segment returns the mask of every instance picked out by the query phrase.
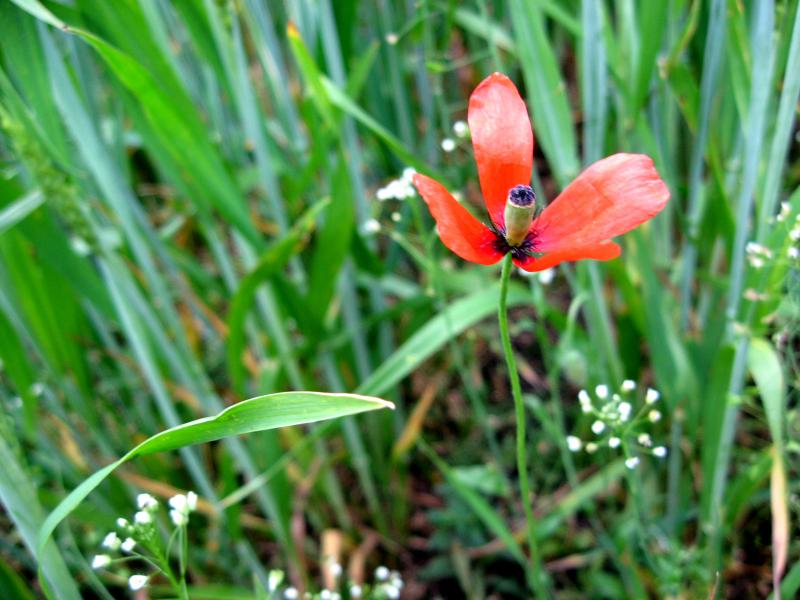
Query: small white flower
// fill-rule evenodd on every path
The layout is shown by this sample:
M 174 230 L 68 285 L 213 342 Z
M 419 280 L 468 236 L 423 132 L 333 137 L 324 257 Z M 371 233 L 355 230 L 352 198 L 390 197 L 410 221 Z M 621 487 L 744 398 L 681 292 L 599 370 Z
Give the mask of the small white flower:
M 34 382 L 30 387 L 30 393 L 33 395 L 38 397 L 42 395 L 44 391 L 44 384 L 40 382 Z
M 635 390 L 636 386 L 636 382 L 630 379 L 625 379 L 627 380 L 624 380 L 621 386 L 621 390 L 625 392 L 629 392 Z
M 399 37 L 397 33 L 391 32 L 387 34 L 386 33 L 385 40 L 387 44 L 392 45 L 392 46 L 397 44 L 399 40 Z
M 87 256 L 92 253 L 92 249 L 88 242 L 82 238 L 78 236 L 71 236 L 69 242 L 70 246 L 75 253 L 80 256 Z
M 332 597 L 331 591 L 327 589 L 323 589 L 320 593 L 319 596 L 320 600 L 331 600 L 331 595 Z
M 453 152 L 456 147 L 455 141 L 450 138 L 444 138 L 441 142 L 441 147 L 444 152 L 449 153 Z
M 188 517 L 187 513 L 172 509 L 169 513 L 170 518 L 174 525 L 178 526 L 178 527 L 186 525 L 188 522 Z
M 154 509 L 158 506 L 158 502 L 154 497 L 146 493 L 142 493 L 137 496 L 137 505 L 140 510 L 147 510 Z
M 187 505 L 189 510 L 192 511 L 196 510 L 198 502 L 198 495 L 192 491 L 187 492 Z
M 800 228 L 796 227 L 791 230 L 789 235 L 791 240 L 796 242 L 796 241 L 800 240 Z
M 130 525 L 127 519 L 120 517 L 121 518 L 117 518 L 116 523 L 119 528 L 124 529 L 128 528 Z
M 632 470 L 636 468 L 641 460 L 637 457 L 635 456 L 629 458 L 625 460 L 625 464 L 627 468 Z
M 407 181 L 410 182 L 413 180 L 413 176 L 417 173 L 416 169 L 412 167 L 405 167 L 402 173 L 402 178 Z
M 790 206 L 789 203 L 784 201 L 785 202 L 781 202 L 779 214 L 777 215 L 776 220 L 780 222 L 784 221 L 789 214 L 790 210 Z
M 462 120 L 457 120 L 453 125 L 453 131 L 455 135 L 459 138 L 466 138 L 469 134 L 469 128 L 467 123 Z
M 592 454 L 596 452 L 598 448 L 598 445 L 594 442 L 588 442 L 585 447 L 585 449 L 587 453 Z
M 365 233 L 370 234 L 378 233 L 381 229 L 381 224 L 376 219 L 372 218 L 365 221 L 363 225 L 363 229 Z
M 538 273 L 538 278 L 539 282 L 543 285 L 549 285 L 553 280 L 555 278 L 556 272 L 555 268 L 548 268 Z
M 170 507 L 175 510 L 179 512 L 184 513 L 188 512 L 188 505 L 187 496 L 182 494 L 178 494 L 170 498 L 168 502 Z
M 580 403 L 583 413 L 591 412 L 592 408 L 592 401 L 587 391 L 582 389 L 578 394 L 578 399 Z
M 652 445 L 652 441 L 650 435 L 646 433 L 641 433 L 637 438 L 638 443 L 643 446 L 649 447 Z
M 131 537 L 127 537 L 121 544 L 121 550 L 126 553 L 131 553 L 134 548 L 136 544 L 135 540 Z
M 394 586 L 399 590 L 402 590 L 404 584 L 400 575 L 397 571 L 393 571 L 391 577 L 390 584 Z
M 595 387 L 595 393 L 597 397 L 604 400 L 608 398 L 609 392 L 608 385 L 602 384 Z
M 297 589 L 293 587 L 288 587 L 284 592 L 284 598 L 287 600 L 295 600 L 298 598 L 299 594 Z
M 93 557 L 91 564 L 92 569 L 98 569 L 103 568 L 107 566 L 111 563 L 111 557 L 106 554 L 98 554 Z
M 400 591 L 395 585 L 388 584 L 383 587 L 384 592 L 388 599 L 395 600 L 400 597 Z
M 764 260 L 762 258 L 755 256 L 750 256 L 748 260 L 751 266 L 756 269 L 761 269 L 765 264 Z
M 395 211 L 391 213 L 391 217 L 392 221 L 396 223 L 401 221 L 402 220 L 402 216 L 400 212 Z
M 374 574 L 376 579 L 379 581 L 385 581 L 389 579 L 390 573 L 389 569 L 385 566 L 381 565 L 382 566 L 377 567 Z
M 659 410 L 651 410 L 648 414 L 648 418 L 651 422 L 655 423 L 661 420 L 662 416 Z
M 592 423 L 591 428 L 593 432 L 597 435 L 600 435 L 605 429 L 605 424 L 602 420 L 597 420 Z
M 797 246 L 793 246 L 789 248 L 788 247 L 787 254 L 790 259 L 791 259 L 795 260 L 799 258 L 800 258 L 800 248 L 796 247 Z
M 146 585 L 148 581 L 148 577 L 144 575 L 138 574 L 129 577 L 128 582 L 130 589 L 136 591 L 142 589 Z
M 284 572 L 280 570 L 271 570 L 268 574 L 268 592 L 274 592 L 279 587 L 282 582 L 284 578 Z
M 656 390 L 652 388 L 648 388 L 646 393 L 645 400 L 647 404 L 652 404 L 656 402 L 660 399 L 660 393 Z
M 566 438 L 568 449 L 572 452 L 576 452 L 580 450 L 582 446 L 581 440 L 577 437 L 569 434 Z
M 654 456 L 661 458 L 665 457 L 667 455 L 667 451 L 666 447 L 662 446 L 658 446 L 652 449 L 652 451 Z
M 628 421 L 630 417 L 632 409 L 632 405 L 628 402 L 621 402 L 618 406 L 619 415 L 622 421 Z
M 620 438 L 615 436 L 611 436 L 608 441 L 608 444 L 610 448 L 617 448 L 620 446 L 621 442 Z
M 349 592 L 351 598 L 360 598 L 362 595 L 362 590 L 361 586 L 353 584 L 350 588 Z
M 145 511 L 140 511 L 135 513 L 134 518 L 134 523 L 141 525 L 146 525 L 152 523 L 152 516 L 149 512 Z
M 121 541 L 116 532 L 109 532 L 105 537 L 101 545 L 106 548 L 112 550 L 116 550 L 121 546 Z
M 330 575 L 334 578 L 339 578 L 342 574 L 343 570 L 342 565 L 336 562 L 332 562 L 329 566 L 329 571 Z
M 771 250 L 765 246 L 751 241 L 746 244 L 746 252 L 751 255 L 760 255 L 766 258 L 770 258 L 772 254 Z

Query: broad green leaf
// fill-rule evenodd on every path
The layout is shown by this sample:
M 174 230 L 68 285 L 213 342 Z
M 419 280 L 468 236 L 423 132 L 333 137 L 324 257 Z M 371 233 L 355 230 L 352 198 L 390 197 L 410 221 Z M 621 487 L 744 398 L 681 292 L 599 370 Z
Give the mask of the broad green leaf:
M 748 369 L 755 382 L 765 410 L 768 424 L 773 441 L 780 450 L 783 446 L 784 419 L 786 400 L 785 395 L 786 389 L 782 365 L 776 351 L 768 341 L 762 338 L 755 338 L 750 340 L 748 355 Z
M 392 404 L 379 398 L 354 394 L 311 392 L 286 392 L 252 398 L 235 404 L 215 416 L 198 419 L 161 432 L 147 439 L 118 460 L 104 467 L 88 478 L 59 503 L 46 519 L 38 533 L 37 542 L 38 553 L 42 552 L 56 527 L 101 483 L 118 467 L 137 456 L 163 452 L 253 432 L 316 422 L 384 408 L 394 408 Z

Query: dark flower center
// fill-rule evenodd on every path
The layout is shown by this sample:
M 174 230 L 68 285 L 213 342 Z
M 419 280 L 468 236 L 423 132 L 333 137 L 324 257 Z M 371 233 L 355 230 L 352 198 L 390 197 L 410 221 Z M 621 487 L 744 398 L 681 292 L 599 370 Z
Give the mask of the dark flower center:
M 493 243 L 493 247 L 499 252 L 505 255 L 510 252 L 515 259 L 523 261 L 528 258 L 537 256 L 536 249 L 536 245 L 537 235 L 535 231 L 529 232 L 520 244 L 513 246 L 508 243 L 503 229 L 498 227 L 492 227 L 495 237 Z
M 531 206 L 536 200 L 535 194 L 531 186 L 525 185 L 517 185 L 509 190 L 508 197 L 508 201 L 514 205 L 523 208 Z

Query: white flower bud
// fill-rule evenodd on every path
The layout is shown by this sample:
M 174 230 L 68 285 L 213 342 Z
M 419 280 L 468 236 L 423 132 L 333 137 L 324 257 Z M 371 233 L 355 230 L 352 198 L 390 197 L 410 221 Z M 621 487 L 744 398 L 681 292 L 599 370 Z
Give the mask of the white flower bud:
M 121 540 L 115 532 L 109 532 L 105 537 L 101 545 L 106 548 L 113 550 L 117 550 L 121 544 Z
M 610 448 L 617 448 L 620 446 L 621 442 L 620 438 L 615 436 L 611 436 L 608 441 L 608 444 Z
M 142 589 L 146 585 L 148 581 L 148 577 L 144 575 L 138 574 L 129 577 L 128 582 L 129 586 L 131 590 L 136 591 Z
M 441 147 L 444 152 L 449 153 L 453 152 L 456 147 L 455 141 L 450 138 L 444 138 L 441 143 Z
M 121 550 L 126 553 L 131 553 L 134 548 L 136 544 L 135 540 L 131 537 L 127 537 L 121 544 Z
M 632 470 L 636 468 L 639 464 L 640 460 L 639 458 L 634 456 L 629 458 L 625 460 L 625 464 L 627 468 Z
M 646 393 L 645 400 L 647 404 L 652 404 L 656 402 L 660 399 L 660 393 L 656 390 L 652 388 L 648 388 Z
M 135 513 L 134 518 L 134 523 L 141 525 L 146 525 L 152 523 L 152 515 L 148 512 L 144 511 L 140 511 Z
M 628 421 L 631 415 L 632 405 L 628 402 L 621 402 L 618 407 L 619 414 L 622 421 Z
M 100 554 L 94 556 L 92 560 L 91 565 L 92 569 L 98 569 L 103 568 L 107 566 L 111 563 L 111 557 L 106 554 Z
M 608 398 L 609 394 L 609 390 L 607 385 L 603 384 L 596 386 L 595 393 L 597 397 L 604 400 Z
M 188 518 L 187 513 L 172 509 L 169 513 L 170 518 L 174 525 L 178 526 L 178 527 L 186 525 L 188 522 Z
M 457 120 L 453 125 L 453 130 L 455 135 L 459 138 L 465 138 L 469 133 L 469 128 L 466 122 L 462 120 Z
M 572 452 L 576 452 L 580 450 L 582 446 L 581 440 L 577 436 L 568 435 L 566 438 L 568 449 Z
M 603 421 L 597 420 L 592 423 L 591 428 L 593 432 L 597 435 L 600 435 L 605 429 L 605 424 Z
M 658 446 L 654 448 L 653 447 L 652 453 L 653 451 L 653 455 L 659 458 L 663 458 L 667 455 L 667 451 L 666 447 L 662 446 Z
M 151 495 L 146 493 L 142 493 L 137 496 L 137 505 L 140 510 L 146 510 L 155 509 L 158 505 L 157 500 Z
M 624 380 L 621 386 L 622 391 L 627 392 L 629 392 L 635 390 L 636 386 L 636 382 L 630 379 L 625 379 L 627 380 Z

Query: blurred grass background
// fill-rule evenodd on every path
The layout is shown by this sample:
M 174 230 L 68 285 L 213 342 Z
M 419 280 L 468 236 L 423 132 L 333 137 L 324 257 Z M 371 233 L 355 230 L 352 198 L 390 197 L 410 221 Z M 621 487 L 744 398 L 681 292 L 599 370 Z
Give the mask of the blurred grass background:
M 86 559 L 117 516 L 130 514 L 138 490 L 165 497 L 177 490 L 195 489 L 208 504 L 190 530 L 192 593 L 246 598 L 271 567 L 287 569 L 294 582 L 318 587 L 322 538 L 334 531 L 353 569 L 387 564 L 405 574 L 405 597 L 525 597 L 522 508 L 513 495 L 513 413 L 494 322 L 497 270 L 461 263 L 440 244 L 420 198 L 378 201 L 375 192 L 409 167 L 437 175 L 475 208 L 481 205 L 470 144 L 452 133 L 474 85 L 495 69 L 512 76 L 529 105 L 536 139 L 535 190 L 550 201 L 586 164 L 619 150 L 649 153 L 673 194 L 664 214 L 623 239 L 623 256 L 609 263 L 561 266 L 551 284 L 517 276 L 511 291 L 512 326 L 527 395 L 541 550 L 558 597 L 767 597 L 784 569 L 783 596 L 791 599 L 800 587 L 800 548 L 790 529 L 800 513 L 798 497 L 798 273 L 790 231 L 800 210 L 797 112 L 800 87 L 800 14 L 797 0 L 538 1 L 330 0 L 13 0 L 0 3 L 0 396 L 2 404 L 0 581 L 6 590 L 33 586 L 40 565 L 56 597 L 119 597 L 125 580 L 92 572 Z M 138 460 L 92 494 L 60 530 L 45 556 L 35 556 L 35 533 L 47 512 L 85 477 L 151 434 L 255 395 L 289 389 L 348 391 L 385 396 L 399 408 L 318 427 L 267 432 Z M 664 417 L 650 432 L 670 448 L 666 461 L 649 460 L 630 475 L 614 453 L 570 454 L 565 434 L 592 435 L 576 401 L 577 390 L 605 383 L 616 389 L 625 377 L 661 390 Z M 769 248 L 760 265 L 745 249 L 752 240 Z M 455 151 L 442 152 L 444 138 L 456 140 Z

